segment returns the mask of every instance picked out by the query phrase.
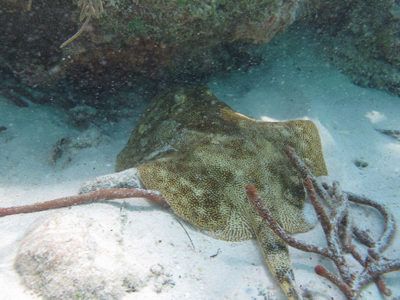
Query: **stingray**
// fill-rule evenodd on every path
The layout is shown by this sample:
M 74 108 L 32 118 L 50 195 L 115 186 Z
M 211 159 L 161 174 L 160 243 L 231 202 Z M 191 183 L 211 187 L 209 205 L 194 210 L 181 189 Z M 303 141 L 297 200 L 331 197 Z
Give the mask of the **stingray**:
M 176 88 L 154 99 L 131 136 L 126 146 L 118 156 L 116 169 L 120 171 L 133 167 L 137 168 L 140 180 L 146 189 L 157 190 L 167 201 L 174 213 L 193 225 L 219 239 L 230 241 L 240 241 L 256 238 L 268 268 L 289 299 L 301 299 L 301 293 L 297 290 L 286 244 L 274 234 L 267 224 L 257 213 L 246 198 L 245 186 L 251 183 L 255 186 L 267 207 L 281 226 L 289 233 L 307 232 L 312 227 L 304 219 L 303 210 L 305 194 L 301 177 L 284 152 L 284 148 L 291 145 L 316 176 L 327 175 L 327 171 L 323 156 L 320 138 L 315 124 L 308 120 L 295 120 L 283 122 L 268 122 L 258 121 L 236 112 L 220 101 L 205 87 Z
M 20 207 L 0 208 L 0 217 L 18 213 L 25 213 L 69 206 L 92 201 L 133 197 L 144 197 L 163 204 L 167 203 L 174 213 L 191 224 L 219 239 L 230 241 L 240 241 L 256 238 L 268 268 L 279 284 L 288 299 L 301 299 L 301 293 L 296 286 L 287 246 L 272 230 L 248 201 L 245 189 L 249 184 L 255 187 L 262 199 L 263 204 L 286 232 L 291 233 L 304 232 L 312 228 L 304 219 L 303 211 L 305 193 L 301 176 L 283 150 L 290 146 L 316 176 L 326 175 L 327 171 L 323 157 L 320 138 L 316 127 L 310 120 L 295 120 L 283 122 L 266 122 L 258 121 L 238 113 L 220 101 L 205 87 L 178 87 L 154 99 L 134 130 L 126 146 L 117 157 L 116 169 L 123 172 L 105 176 L 81 187 L 82 195 L 62 198 Z M 146 190 L 138 189 L 137 179 Z

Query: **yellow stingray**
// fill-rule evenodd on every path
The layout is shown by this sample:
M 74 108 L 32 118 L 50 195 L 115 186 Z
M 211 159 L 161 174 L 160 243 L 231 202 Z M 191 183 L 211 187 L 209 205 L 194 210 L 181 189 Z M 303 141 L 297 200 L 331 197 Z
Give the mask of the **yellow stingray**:
M 253 238 L 257 239 L 269 269 L 289 299 L 300 299 L 299 293 L 296 288 L 287 247 L 270 229 L 248 202 L 245 191 L 245 185 L 254 184 L 266 205 L 283 228 L 291 233 L 308 231 L 311 227 L 303 218 L 303 207 L 305 194 L 300 176 L 293 167 L 283 150 L 286 145 L 291 145 L 311 169 L 316 176 L 327 174 L 317 127 L 309 120 L 296 120 L 284 122 L 261 122 L 247 117 L 236 112 L 220 101 L 206 87 L 194 87 L 190 88 L 178 88 L 155 99 L 135 129 L 126 147 L 117 158 L 117 171 L 137 166 L 142 182 L 146 188 L 160 191 L 176 214 L 188 222 L 218 238 L 230 241 L 239 241 Z

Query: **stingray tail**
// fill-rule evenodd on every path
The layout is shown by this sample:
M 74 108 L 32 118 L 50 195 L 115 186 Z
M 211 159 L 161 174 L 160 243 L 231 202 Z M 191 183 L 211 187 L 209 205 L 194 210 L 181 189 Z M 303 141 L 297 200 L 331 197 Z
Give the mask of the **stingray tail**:
M 294 274 L 291 265 L 288 249 L 285 243 L 273 233 L 266 223 L 259 219 L 253 227 L 259 245 L 269 270 L 280 286 L 282 290 L 289 300 L 298 300 L 303 299 L 300 290 L 297 286 L 294 278 Z

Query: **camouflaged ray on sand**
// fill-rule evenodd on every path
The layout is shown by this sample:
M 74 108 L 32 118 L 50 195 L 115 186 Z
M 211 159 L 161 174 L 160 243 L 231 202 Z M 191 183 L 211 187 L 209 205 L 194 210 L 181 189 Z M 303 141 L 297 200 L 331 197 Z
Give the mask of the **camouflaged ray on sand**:
M 309 120 L 298 120 L 283 122 L 263 122 L 254 120 L 236 112 L 220 101 L 206 87 L 178 88 L 155 99 L 135 129 L 126 147 L 119 155 L 117 161 L 117 171 L 137 166 L 142 182 L 146 188 L 160 191 L 176 214 L 192 224 L 220 239 L 235 241 L 257 238 L 269 268 L 290 300 L 298 298 L 286 245 L 276 237 L 248 203 L 244 188 L 246 184 L 254 184 L 270 210 L 281 225 L 290 233 L 303 232 L 310 229 L 310 225 L 305 222 L 302 211 L 305 195 L 301 179 L 282 149 L 287 145 L 291 145 L 317 176 L 326 175 L 327 171 L 323 157 L 320 140 L 316 126 Z

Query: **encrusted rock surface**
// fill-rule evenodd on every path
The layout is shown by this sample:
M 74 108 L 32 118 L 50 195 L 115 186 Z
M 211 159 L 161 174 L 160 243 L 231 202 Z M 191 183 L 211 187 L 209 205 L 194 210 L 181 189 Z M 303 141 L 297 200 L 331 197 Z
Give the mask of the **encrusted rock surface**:
M 267 43 L 274 35 L 284 30 L 295 20 L 300 0 L 279 0 L 229 1 L 220 0 L 206 1 L 193 0 L 189 1 L 176 0 L 166 1 L 151 0 L 143 1 L 117 0 L 87 0 L 83 1 L 39 0 L 27 1 L 0 0 L 0 44 L 0 61 L 4 70 L 32 87 L 45 86 L 60 90 L 78 90 L 92 96 L 97 95 L 97 103 L 107 100 L 101 94 L 118 91 L 129 84 L 137 86 L 146 86 L 151 90 L 155 80 L 164 82 L 201 80 L 218 71 L 223 71 L 243 65 L 248 66 L 259 62 L 252 50 L 255 44 Z M 73 102 L 73 98 L 62 101 L 56 97 L 53 101 L 63 103 Z M 78 32 L 78 36 L 69 41 Z
M 356 84 L 383 89 L 400 96 L 400 2 L 392 0 L 375 1 L 371 0 L 365 1 L 358 0 L 348 1 L 338 1 L 312 0 L 317 3 L 314 7 L 318 7 L 309 25 L 315 26 L 321 34 L 320 37 L 325 45 L 330 58 L 344 73 L 349 75 Z
M 132 260 L 127 260 L 121 246 L 121 237 L 118 231 L 112 230 L 108 221 L 102 222 L 86 216 L 72 213 L 60 213 L 49 217 L 43 221 L 37 222 L 21 241 L 15 264 L 15 268 L 20 275 L 25 285 L 45 299 L 120 299 L 127 290 L 134 291 L 139 290 L 147 284 L 148 276 L 151 276 L 151 270 L 137 264 Z
M 333 62 L 357 84 L 385 89 L 400 96 L 400 1 L 388 0 L 377 1 L 371 0 L 332 1 L 324 0 L 258 0 L 246 1 L 206 0 L 137 1 L 123 0 L 32 0 L 0 0 L 0 79 L 4 82 L 11 77 L 25 84 L 20 90 L 32 95 L 32 101 L 42 103 L 55 103 L 68 107 L 85 104 L 98 107 L 108 102 L 117 106 L 119 101 L 110 97 L 124 89 L 141 88 L 146 96 L 152 96 L 172 83 L 193 82 L 204 82 L 210 75 L 239 68 L 246 69 L 261 62 L 258 45 L 266 43 L 308 13 L 308 26 L 316 28 Z M 137 101 L 134 99 L 125 99 L 125 103 Z
M 97 211 L 97 217 L 89 217 L 90 214 L 72 212 L 57 213 L 38 220 L 25 235 L 20 242 L 19 248 L 14 265 L 25 286 L 44 299 L 121 299 L 128 294 L 141 291 L 145 293 L 156 294 L 166 292 L 175 286 L 175 281 L 168 268 L 159 262 L 156 255 L 148 254 L 133 236 L 126 238 L 123 228 L 126 221 L 123 215 L 114 215 L 107 212 Z

